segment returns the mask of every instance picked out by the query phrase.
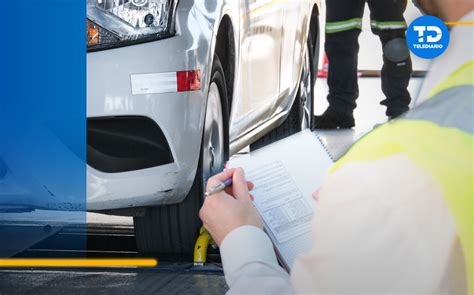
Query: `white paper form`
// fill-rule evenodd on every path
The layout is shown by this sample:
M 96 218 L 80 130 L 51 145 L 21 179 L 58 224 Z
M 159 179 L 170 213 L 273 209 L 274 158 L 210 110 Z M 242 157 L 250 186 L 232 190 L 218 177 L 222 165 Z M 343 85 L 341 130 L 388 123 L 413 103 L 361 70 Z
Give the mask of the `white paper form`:
M 252 192 L 255 198 L 254 204 L 264 221 L 265 228 L 274 245 L 280 260 L 287 270 L 291 269 L 297 256 L 308 251 L 312 248 L 313 243 L 310 231 L 312 215 L 317 218 L 318 211 L 316 202 L 311 198 L 311 193 L 318 189 L 332 164 L 331 159 L 324 147 L 315 135 L 309 131 L 303 131 L 246 155 L 234 157 L 229 161 L 229 167 L 243 167 L 248 180 L 254 181 L 255 187 Z
M 255 188 L 252 192 L 254 199 L 254 205 L 256 206 L 268 228 L 276 238 L 279 243 L 283 243 L 297 236 L 310 231 L 310 224 L 313 212 L 313 209 L 311 205 L 301 192 L 281 161 L 275 161 L 263 164 L 253 169 L 251 168 L 246 171 L 246 176 L 254 182 Z

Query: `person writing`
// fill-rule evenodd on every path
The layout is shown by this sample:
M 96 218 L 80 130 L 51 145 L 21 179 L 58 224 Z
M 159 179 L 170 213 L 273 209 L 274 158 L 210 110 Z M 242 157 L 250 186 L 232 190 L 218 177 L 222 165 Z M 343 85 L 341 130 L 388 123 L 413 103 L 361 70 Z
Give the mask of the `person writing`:
M 279 266 L 270 240 L 262 229 L 262 220 L 252 204 L 251 188 L 242 169 L 230 169 L 211 178 L 208 183 L 208 189 L 232 176 L 233 186 L 206 198 L 200 213 L 203 224 L 220 247 L 225 277 L 229 287 L 229 293 L 267 293 L 278 294 L 301 293 L 474 293 L 474 167 L 474 123 L 474 58 L 472 26 L 461 25 L 452 27 L 450 45 L 444 55 L 435 60 L 423 87 L 429 99 L 399 118 L 377 128 L 360 140 L 334 165 L 319 191 L 313 194 L 318 204 L 312 224 L 313 248 L 297 258 L 290 275 Z M 474 22 L 474 2 L 469 0 L 424 0 L 417 3 L 420 8 L 447 21 L 465 23 Z

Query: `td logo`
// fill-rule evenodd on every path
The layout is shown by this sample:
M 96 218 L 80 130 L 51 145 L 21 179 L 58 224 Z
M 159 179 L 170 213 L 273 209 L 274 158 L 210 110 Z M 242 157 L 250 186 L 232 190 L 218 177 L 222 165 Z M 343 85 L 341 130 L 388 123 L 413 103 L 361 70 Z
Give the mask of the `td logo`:
M 430 35 L 429 34 L 426 38 L 426 42 L 431 43 L 435 43 L 441 40 L 442 36 L 442 32 L 440 28 L 436 26 L 414 26 L 414 30 L 418 32 L 418 36 L 419 36 L 418 42 L 421 43 L 425 42 L 424 39 L 424 35 L 425 31 L 430 32 L 434 32 L 435 34 L 434 36 Z
M 412 22 L 407 30 L 407 42 L 409 48 L 416 56 L 427 59 L 431 59 L 439 56 L 447 49 L 449 42 L 449 32 L 447 27 L 442 20 L 433 16 L 421 16 Z

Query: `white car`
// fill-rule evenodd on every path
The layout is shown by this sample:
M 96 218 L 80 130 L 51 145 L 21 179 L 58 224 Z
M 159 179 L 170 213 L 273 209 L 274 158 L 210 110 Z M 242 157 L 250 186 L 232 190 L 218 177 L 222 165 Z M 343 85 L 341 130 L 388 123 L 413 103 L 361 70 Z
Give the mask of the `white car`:
M 202 203 L 206 180 L 211 175 L 221 171 L 225 162 L 229 157 L 248 145 L 255 148 L 311 126 L 313 110 L 313 93 L 319 48 L 318 5 L 316 1 L 224 0 L 202 1 L 184 0 L 87 0 L 87 210 L 111 214 L 133 216 L 138 248 L 145 253 L 191 253 L 200 227 L 198 212 Z

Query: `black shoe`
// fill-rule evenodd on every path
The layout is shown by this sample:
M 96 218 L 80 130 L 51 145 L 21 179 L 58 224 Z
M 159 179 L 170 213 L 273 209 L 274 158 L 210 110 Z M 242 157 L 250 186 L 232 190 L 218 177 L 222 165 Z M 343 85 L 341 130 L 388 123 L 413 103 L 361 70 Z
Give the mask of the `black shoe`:
M 349 114 L 332 110 L 328 108 L 321 116 L 314 116 L 314 128 L 319 129 L 335 129 L 340 128 L 342 129 L 347 128 L 351 128 L 355 126 L 354 118 L 352 114 Z
M 394 119 L 402 115 L 408 111 L 409 111 L 409 107 L 408 103 L 410 102 L 410 98 L 409 97 L 404 99 L 405 103 L 407 104 L 403 104 L 397 101 L 400 101 L 392 99 L 392 102 L 388 99 L 383 100 L 380 104 L 385 106 L 387 107 L 386 114 L 389 118 L 390 119 Z M 397 102 L 399 103 L 394 103 Z

